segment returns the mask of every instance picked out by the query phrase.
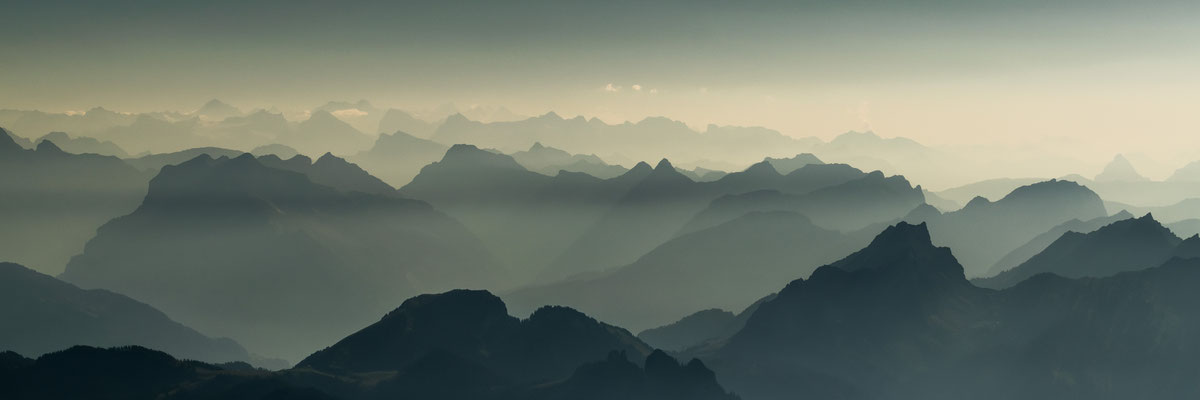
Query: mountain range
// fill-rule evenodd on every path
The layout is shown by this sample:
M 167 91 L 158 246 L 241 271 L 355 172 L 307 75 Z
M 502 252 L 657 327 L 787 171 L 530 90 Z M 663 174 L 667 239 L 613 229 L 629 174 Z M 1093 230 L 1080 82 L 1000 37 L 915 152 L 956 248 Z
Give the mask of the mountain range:
M 342 190 L 315 182 L 372 183 L 366 173 L 329 155 L 312 164 L 298 155 L 297 168 L 279 167 L 280 159 L 246 154 L 231 159 L 202 155 L 182 164 L 165 166 L 151 182 L 144 200 L 132 213 L 105 223 L 79 256 L 72 258 L 61 278 L 82 287 L 109 289 L 155 305 L 179 321 L 208 333 L 230 337 L 266 355 L 295 359 L 307 349 L 345 334 L 348 327 L 358 325 L 413 293 L 465 286 L 496 285 L 506 276 L 476 237 L 457 222 L 424 203 L 395 196 Z
M 1200 370 L 1191 360 L 1197 351 L 1190 343 L 1197 331 L 1196 292 L 1190 289 L 1200 278 L 1200 260 L 1175 258 L 1160 265 L 1103 278 L 1070 279 L 1050 274 L 1037 275 L 1010 288 L 999 291 L 972 286 L 949 249 L 934 247 L 927 224 L 900 223 L 885 230 L 863 249 L 839 261 L 820 268 L 809 278 L 792 281 L 773 299 L 762 304 L 739 332 L 721 343 L 692 352 L 711 366 L 734 391 L 754 399 L 783 399 L 799 395 L 817 398 L 927 399 L 976 398 L 1185 398 L 1198 393 L 1189 377 Z

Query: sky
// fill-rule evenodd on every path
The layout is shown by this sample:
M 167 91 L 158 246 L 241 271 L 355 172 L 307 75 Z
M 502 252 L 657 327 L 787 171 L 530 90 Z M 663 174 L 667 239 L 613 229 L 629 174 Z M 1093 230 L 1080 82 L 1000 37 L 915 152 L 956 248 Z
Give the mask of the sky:
M 1146 154 L 1165 160 L 1200 159 L 1197 109 L 1200 97 L 1200 2 L 1036 1 L 669 1 L 474 1 L 410 2 L 212 1 L 117 1 L 105 2 L 32 1 L 7 4 L 0 18 L 0 108 L 83 110 L 99 105 L 123 111 L 190 110 L 215 97 L 244 108 L 307 109 L 331 100 L 368 99 L 378 106 L 418 109 L 444 104 L 503 106 L 522 114 L 584 115 L 614 122 L 662 115 L 699 127 L 707 124 L 765 126 L 790 135 L 828 138 L 850 130 L 872 130 L 885 137 L 904 136 L 932 145 L 1068 146 L 1101 160 L 1120 152 Z

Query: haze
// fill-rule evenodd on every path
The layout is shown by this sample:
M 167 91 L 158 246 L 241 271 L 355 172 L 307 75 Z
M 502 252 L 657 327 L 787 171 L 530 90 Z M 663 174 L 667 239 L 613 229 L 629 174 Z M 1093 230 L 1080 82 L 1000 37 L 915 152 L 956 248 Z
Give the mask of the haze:
M 1200 157 L 1194 105 L 1200 100 L 1200 45 L 1195 2 L 936 2 L 719 2 L 463 2 L 439 7 L 423 2 L 204 2 L 190 3 L 131 1 L 80 4 L 51 1 L 7 5 L 0 31 L 4 73 L 0 75 L 0 108 L 81 111 L 96 106 L 127 112 L 190 110 L 214 97 L 249 110 L 260 106 L 297 114 L 330 100 L 368 99 L 377 105 L 421 110 L 447 103 L 504 107 L 528 117 L 554 111 L 564 116 L 585 115 L 614 123 L 664 115 L 698 128 L 710 124 L 770 127 L 792 136 L 829 138 L 850 130 L 871 130 L 885 137 L 904 136 L 928 145 L 980 146 L 1002 144 L 1014 150 L 1050 153 L 1079 162 L 1074 172 L 1094 173 L 1116 153 L 1132 153 L 1154 161 L 1137 167 L 1152 178 L 1163 178 L 1180 165 Z M 1067 167 L 1049 166 L 1043 177 L 1067 173 Z

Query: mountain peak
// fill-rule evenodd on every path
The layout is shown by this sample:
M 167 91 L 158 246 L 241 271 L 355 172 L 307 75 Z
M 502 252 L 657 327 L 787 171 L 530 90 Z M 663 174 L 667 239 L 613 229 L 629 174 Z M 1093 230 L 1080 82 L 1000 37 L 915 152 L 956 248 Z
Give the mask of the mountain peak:
M 924 277 L 933 277 L 954 283 L 967 283 L 963 268 L 953 256 L 948 248 L 934 246 L 926 223 L 914 224 L 901 222 L 886 229 L 874 238 L 868 246 L 830 265 L 839 269 L 851 272 L 869 270 L 903 270 L 905 274 L 917 272 Z
M 534 151 L 541 150 L 545 148 L 540 142 L 536 142 L 530 147 L 529 151 Z
M 655 172 L 656 171 L 675 170 L 673 166 L 669 160 L 663 157 L 654 168 Z
M 1094 178 L 1099 182 L 1131 182 L 1148 181 L 1148 179 L 1140 175 L 1128 160 L 1121 154 L 1116 154 L 1110 163 L 1106 165 L 1103 171 Z
M 758 175 L 780 175 L 780 172 L 775 168 L 773 164 L 765 160 L 754 164 L 745 169 L 743 172 L 747 174 Z
M 36 150 L 38 153 L 57 154 L 65 153 L 60 147 L 55 144 L 50 140 L 43 140 L 37 144 Z
M 509 155 L 495 153 L 481 149 L 473 145 L 465 144 L 457 144 L 452 146 L 446 152 L 442 159 L 439 163 L 443 165 L 458 166 L 464 166 L 482 168 L 500 168 L 524 170 L 524 168 Z

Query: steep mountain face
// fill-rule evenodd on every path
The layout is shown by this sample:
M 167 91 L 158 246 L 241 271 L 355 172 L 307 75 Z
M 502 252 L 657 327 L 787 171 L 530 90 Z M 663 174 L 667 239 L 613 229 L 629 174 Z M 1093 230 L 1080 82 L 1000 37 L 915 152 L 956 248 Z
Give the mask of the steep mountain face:
M 1117 154 L 1110 163 L 1106 165 L 1103 171 L 1095 177 L 1095 181 L 1100 182 L 1133 182 L 1148 181 L 1148 179 L 1140 175 L 1128 160 L 1123 155 Z
M 608 179 L 621 175 L 629 170 L 622 167 L 608 164 L 595 155 L 572 154 L 555 148 L 543 146 L 540 142 L 536 142 L 528 151 L 520 151 L 512 154 L 513 159 L 529 170 L 551 176 L 557 175 L 559 171 L 579 172 L 584 173 L 603 179 Z
M 520 290 L 504 296 L 517 312 L 527 312 L 540 304 L 564 304 L 630 329 L 641 330 L 674 321 L 699 309 L 743 309 L 761 297 L 763 293 L 776 291 L 780 282 L 807 276 L 817 267 L 832 261 L 860 246 L 839 233 L 817 227 L 799 214 L 783 212 L 756 212 L 715 227 L 685 235 L 668 241 L 627 266 L 553 284 Z
M 51 132 L 33 141 L 35 145 L 47 140 L 51 141 L 64 151 L 74 154 L 95 154 L 118 157 L 128 157 L 127 153 L 117 145 L 109 141 L 100 141 L 94 138 L 80 136 L 76 137 L 72 137 L 66 133 L 62 132 Z
M 439 143 L 415 137 L 403 131 L 396 130 L 393 134 L 381 134 L 376 140 L 372 148 L 354 156 L 350 159 L 391 185 L 400 187 L 409 183 L 421 170 L 425 166 L 440 159 L 447 151 L 448 147 Z
M 72 154 L 62 151 L 52 141 L 42 140 L 35 150 L 26 150 L 12 140 L 9 133 L 0 127 L 0 222 L 0 252 L 6 260 L 23 264 L 45 273 L 60 273 L 70 257 L 80 252 L 85 242 L 95 235 L 96 229 L 109 220 L 133 211 L 146 192 L 146 184 L 150 177 L 114 157 L 91 154 Z
M 1057 226 L 1035 237 L 1028 242 L 1007 254 L 994 264 L 985 275 L 985 277 L 995 276 L 1021 264 L 1043 251 L 1067 232 L 1090 233 L 1115 222 L 1135 217 L 1124 209 L 1112 215 L 1084 221 L 1073 219 Z
M 249 355 L 239 344 L 227 339 L 211 339 L 170 319 L 160 311 L 122 295 L 103 290 L 85 290 L 16 264 L 0 262 L 0 320 L 6 321 L 0 328 L 0 348 L 35 357 L 75 345 L 110 346 L 139 345 L 167 351 L 186 358 L 212 362 L 249 361 Z
M 1189 343 L 1200 330 L 1200 313 L 1193 308 L 1198 294 L 1189 288 L 1200 281 L 1200 259 L 1174 260 L 1158 267 L 1101 278 L 1068 279 L 1047 274 L 1036 276 L 1002 292 L 971 286 L 948 248 L 933 247 L 926 225 L 900 224 L 885 230 L 866 248 L 814 272 L 809 279 L 793 281 L 774 299 L 761 305 L 742 329 L 725 343 L 696 351 L 733 390 L 750 398 L 771 399 L 793 398 L 799 394 L 816 398 L 929 399 L 977 398 L 996 399 L 1023 398 L 1046 399 L 1069 397 L 1115 399 L 1132 397 L 1181 398 L 1199 393 L 1189 377 L 1200 371 L 1193 358 L 1200 350 Z
M 749 318 L 762 304 L 775 298 L 774 293 L 757 301 L 738 314 L 718 309 L 703 310 L 687 316 L 673 323 L 655 328 L 644 330 L 637 337 L 653 347 L 677 352 L 686 350 L 699 351 L 699 346 L 711 346 L 718 345 L 742 329 Z
M 1160 265 L 1172 256 L 1182 240 L 1152 218 L 1149 213 L 1140 218 L 1117 221 L 1089 233 L 1066 232 L 1043 251 L 1021 264 L 994 277 L 976 280 L 975 284 L 983 287 L 996 288 L 1009 287 L 1040 273 L 1050 273 L 1069 278 L 1110 276 L 1120 272 L 1144 269 Z
M 296 149 L 302 154 L 322 154 L 328 152 L 343 155 L 351 155 L 370 148 L 374 137 L 364 134 L 345 122 L 340 120 L 327 111 L 320 110 L 311 113 L 310 118 L 297 124 L 293 130 L 279 139 L 279 141 Z
M 105 224 L 80 255 L 71 260 L 62 278 L 85 288 L 106 288 L 149 302 L 186 324 L 217 335 L 232 337 L 257 352 L 274 356 L 297 357 L 312 347 L 344 335 L 346 327 L 361 324 L 416 291 L 499 284 L 502 275 L 481 243 L 458 223 L 419 201 L 339 190 L 313 183 L 305 174 L 268 167 L 247 153 L 234 159 L 200 157 L 176 166 L 166 166 L 152 181 L 144 202 L 131 214 Z
M 456 290 L 440 294 L 418 296 L 406 301 L 379 321 L 310 356 L 298 364 L 298 368 L 306 368 L 335 373 L 385 371 L 403 371 L 414 367 L 432 355 L 443 358 L 448 355 L 487 369 L 505 380 L 524 383 L 547 382 L 567 378 L 574 368 L 587 362 L 602 359 L 611 351 L 623 351 L 638 357 L 649 355 L 650 349 L 626 330 L 601 323 L 581 313 L 565 307 L 542 307 L 525 321 L 509 316 L 504 303 L 498 298 L 485 291 Z
M 1018 188 L 1003 198 L 994 202 L 978 197 L 959 210 L 948 213 L 913 213 L 904 219 L 910 222 L 927 222 L 935 243 L 951 248 L 964 267 L 969 277 L 981 276 L 1004 256 L 1039 235 L 1071 219 L 1088 220 L 1107 216 L 1102 200 L 1088 188 L 1069 181 L 1051 180 Z

